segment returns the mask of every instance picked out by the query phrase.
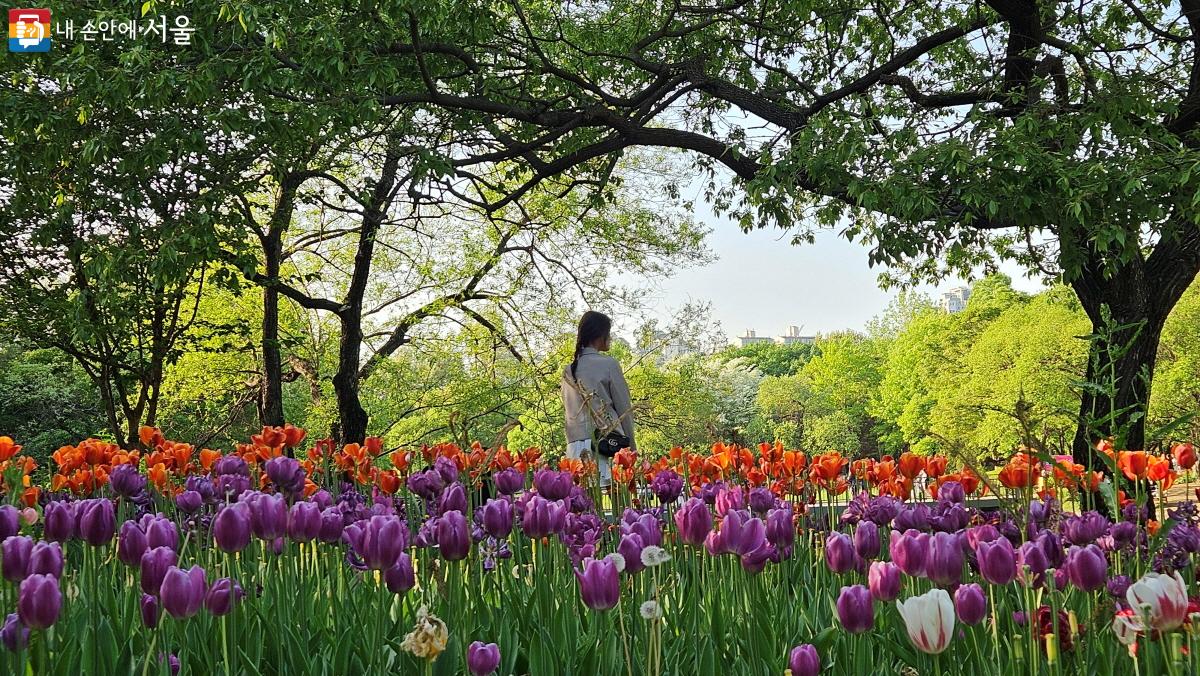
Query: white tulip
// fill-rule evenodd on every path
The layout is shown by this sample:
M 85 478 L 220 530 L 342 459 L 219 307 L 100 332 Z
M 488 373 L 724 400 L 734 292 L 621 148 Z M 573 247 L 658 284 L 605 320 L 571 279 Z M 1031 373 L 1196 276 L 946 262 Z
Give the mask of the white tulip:
M 939 654 L 947 648 L 952 637 L 955 621 L 955 611 L 953 602 L 949 594 L 943 589 L 934 589 L 924 594 L 910 598 L 902 602 L 897 599 L 896 604 L 905 623 L 907 632 L 914 646 L 929 654 Z
M 1178 572 L 1172 576 L 1155 573 L 1148 573 L 1128 588 L 1126 598 L 1133 611 L 1144 617 L 1150 628 L 1163 632 L 1171 631 L 1182 625 L 1187 615 L 1188 597 L 1186 584 Z

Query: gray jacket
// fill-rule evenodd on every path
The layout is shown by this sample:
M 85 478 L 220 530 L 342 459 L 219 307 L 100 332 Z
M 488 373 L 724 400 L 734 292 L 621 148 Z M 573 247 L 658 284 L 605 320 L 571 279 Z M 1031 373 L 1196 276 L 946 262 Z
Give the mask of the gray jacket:
M 566 433 L 568 443 L 592 438 L 593 431 L 598 429 L 602 435 L 619 428 L 630 440 L 630 449 L 635 451 L 634 432 L 634 421 L 630 393 L 620 365 L 615 359 L 589 347 L 583 350 L 578 360 L 574 379 L 571 374 L 570 365 L 564 368 L 561 383 L 561 391 L 564 404 Z

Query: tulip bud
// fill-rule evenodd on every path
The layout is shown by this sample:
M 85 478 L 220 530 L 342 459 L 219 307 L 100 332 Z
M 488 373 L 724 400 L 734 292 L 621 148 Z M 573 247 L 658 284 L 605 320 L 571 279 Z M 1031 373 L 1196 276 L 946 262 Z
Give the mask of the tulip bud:
M 498 493 L 502 495 L 512 495 L 523 489 L 524 485 L 524 475 L 514 468 L 509 467 L 497 473 L 493 477 L 493 482 Z
M 146 551 L 143 555 L 140 562 L 140 580 L 142 592 L 155 596 L 159 595 L 161 585 L 168 570 L 177 564 L 177 555 L 173 549 L 166 547 L 157 547 Z
M 794 647 L 790 653 L 788 664 L 793 676 L 816 676 L 820 670 L 820 658 L 815 646 L 808 644 L 804 644 Z
M 470 529 L 464 516 L 459 510 L 452 510 L 439 517 L 437 521 L 436 533 L 439 551 L 444 559 L 451 561 L 458 561 L 466 558 L 470 551 L 471 545 Z
M 597 560 L 589 558 L 584 560 L 582 570 L 576 570 L 575 574 L 578 581 L 583 602 L 590 608 L 594 610 L 607 610 L 616 606 L 619 600 L 620 588 L 619 574 L 614 563 L 610 560 L 604 559 Z
M 220 578 L 214 582 L 205 595 L 204 605 L 213 616 L 221 616 L 229 614 L 235 606 L 244 596 L 244 591 L 237 582 L 229 578 Z
M 32 629 L 46 629 L 57 621 L 61 609 L 62 599 L 57 578 L 53 575 L 33 574 L 23 580 L 19 588 L 18 613 L 21 623 Z
M 971 583 L 960 586 L 956 591 L 954 597 L 955 608 L 959 620 L 968 625 L 974 626 L 984 619 L 987 609 L 987 602 L 982 589 L 978 584 Z
M 28 571 L 30 555 L 35 542 L 31 537 L 18 535 L 6 538 L 0 545 L 0 571 L 6 581 L 17 583 L 24 579 Z
M 693 497 L 688 499 L 675 513 L 674 518 L 681 541 L 694 546 L 700 546 L 712 529 L 713 520 L 712 515 L 707 506 L 701 499 Z
M 889 602 L 897 598 L 901 588 L 901 572 L 897 565 L 890 562 L 874 561 L 870 566 L 868 574 L 868 586 L 873 597 L 880 601 Z
M 395 564 L 384 572 L 384 582 L 388 589 L 395 594 L 402 594 L 415 587 L 415 576 L 410 557 L 407 553 L 401 553 Z
M 873 629 L 874 622 L 873 600 L 867 587 L 860 585 L 842 587 L 835 605 L 839 619 L 845 629 L 851 633 L 860 633 Z
M 30 629 L 21 622 L 17 613 L 12 613 L 7 616 L 2 628 L 0 628 L 0 644 L 10 651 L 15 652 L 21 651 L 27 647 L 30 633 Z
M 507 538 L 513 527 L 513 513 L 511 503 L 506 499 L 492 499 L 487 501 L 480 510 L 479 517 L 484 531 L 489 535 L 498 539 Z
M 60 542 L 64 542 L 72 538 L 75 534 L 75 518 L 73 505 L 59 501 L 49 502 L 45 507 L 43 512 L 44 524 L 43 533 L 47 540 Z
M 560 500 L 568 497 L 574 479 L 569 472 L 560 472 L 543 468 L 534 473 L 534 486 L 540 496 L 550 501 Z
M 61 577 L 64 565 L 62 546 L 57 542 L 36 542 L 30 550 L 27 575 L 41 574 L 46 575 L 51 575 L 57 578 Z
M 213 523 L 213 535 L 218 548 L 227 553 L 233 553 L 241 551 L 249 544 L 251 533 L 249 510 L 245 503 L 235 503 L 224 508 L 218 513 Z
M 135 521 L 128 520 L 121 525 L 118 537 L 117 558 L 127 566 L 138 566 L 142 556 L 148 548 L 148 541 L 145 534 Z
M 156 597 L 148 594 L 143 593 L 140 602 L 140 610 L 141 616 L 144 626 L 150 629 L 154 629 L 158 626 L 159 618 L 159 605 Z
M 288 515 L 287 531 L 290 538 L 297 542 L 308 542 L 317 538 L 320 533 L 321 523 L 321 513 L 319 508 L 315 503 L 302 501 L 292 505 Z
M 500 662 L 500 652 L 496 643 L 485 644 L 479 641 L 473 641 L 468 648 L 467 663 L 472 676 L 486 676 L 496 671 Z
M 847 573 L 855 567 L 857 555 L 850 537 L 842 533 L 831 532 L 826 539 L 824 556 L 827 565 L 832 572 L 840 574 Z
M 191 514 L 196 512 L 203 506 L 203 497 L 199 492 L 192 490 L 182 491 L 176 498 L 175 502 L 178 509 L 185 514 Z
M 934 589 L 925 594 L 896 602 L 910 639 L 914 646 L 926 653 L 935 654 L 943 652 L 948 646 L 953 634 L 955 618 L 955 607 L 948 593 L 943 589 Z
M 881 549 L 881 543 L 879 537 L 877 525 L 870 521 L 864 521 L 859 523 L 854 532 L 854 543 L 855 549 L 859 557 L 866 560 L 871 560 L 879 556 Z
M 18 509 L 10 505 L 0 506 L 0 543 L 9 537 L 14 536 L 19 534 L 21 525 L 21 515 Z
M 204 602 L 206 590 L 205 570 L 199 566 L 193 566 L 186 571 L 172 565 L 166 572 L 161 583 L 160 602 L 164 610 L 176 619 L 185 619 L 196 614 Z

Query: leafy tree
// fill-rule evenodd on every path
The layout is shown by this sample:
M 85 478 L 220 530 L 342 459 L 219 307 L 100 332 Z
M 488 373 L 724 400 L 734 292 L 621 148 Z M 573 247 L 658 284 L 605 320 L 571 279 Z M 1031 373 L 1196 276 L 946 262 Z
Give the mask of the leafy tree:
M 804 366 L 801 373 L 806 378 L 813 393 L 810 414 L 815 417 L 826 418 L 836 413 L 845 415 L 829 419 L 822 434 L 833 428 L 841 430 L 846 419 L 858 439 L 854 445 L 842 445 L 838 448 L 847 452 L 858 451 L 864 454 L 873 454 L 876 449 L 874 429 L 878 422 L 870 415 L 869 406 L 880 380 L 880 365 L 882 361 L 882 343 L 853 332 L 825 337 L 816 344 L 817 355 Z
M 52 452 L 61 446 L 75 443 L 84 438 L 104 434 L 106 427 L 104 410 L 92 383 L 81 367 L 60 351 L 45 349 L 26 350 L 19 344 L 0 345 L 0 434 L 11 437 L 24 446 L 24 452 L 44 464 Z
M 738 347 L 729 348 L 721 353 L 722 359 L 740 359 L 754 366 L 766 376 L 783 376 L 796 374 L 813 355 L 813 346 L 805 343 L 780 344 L 772 342 L 760 342 Z
M 916 9 L 889 1 L 853 11 L 773 0 L 710 5 L 617 2 L 570 4 L 505 3 L 482 10 L 456 3 L 460 19 L 449 23 L 440 7 L 412 16 L 401 45 L 394 29 L 377 48 L 422 76 L 418 86 L 389 82 L 378 88 L 383 104 L 414 111 L 438 111 L 491 140 L 487 156 L 521 162 L 526 169 L 496 186 L 496 206 L 517 201 L 539 182 L 563 175 L 588 188 L 606 180 L 611 158 L 634 146 L 675 147 L 694 153 L 700 170 L 713 173 L 705 196 L 747 228 L 762 224 L 793 228 L 793 241 L 810 241 L 815 227 L 846 223 L 844 234 L 872 246 L 871 262 L 890 267 L 885 281 L 931 280 L 1008 259 L 1058 277 L 1073 288 L 1097 333 L 1109 311 L 1121 330 L 1094 343 L 1086 377 L 1116 354 L 1107 341 L 1133 344 L 1115 357 L 1118 389 L 1113 403 L 1084 392 L 1073 450 L 1087 457 L 1095 436 L 1120 432 L 1127 447 L 1143 445 L 1145 407 L 1162 327 L 1171 309 L 1200 269 L 1200 230 L 1196 226 L 1200 70 L 1193 67 L 1200 38 L 1200 15 L 1189 7 L 1141 2 L 1103 2 L 1069 10 L 1033 0 L 993 0 L 975 4 L 937 3 Z M 291 39 L 287 58 L 303 64 L 313 60 L 309 39 Z M 323 35 L 357 32 L 321 25 Z

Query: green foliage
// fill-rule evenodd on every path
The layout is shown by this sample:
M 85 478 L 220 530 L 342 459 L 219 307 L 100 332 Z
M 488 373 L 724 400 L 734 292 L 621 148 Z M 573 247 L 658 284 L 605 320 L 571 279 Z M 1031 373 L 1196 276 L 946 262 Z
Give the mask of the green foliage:
M 50 454 L 61 446 L 72 444 L 90 436 L 104 436 L 106 424 L 102 407 L 93 385 L 81 368 L 60 352 L 46 349 L 25 350 L 19 345 L 10 343 L 0 346 L 0 431 L 0 435 L 12 437 L 24 447 L 24 453 L 34 458 L 44 467 Z
M 728 348 L 720 353 L 721 358 L 728 360 L 739 359 L 759 370 L 766 376 L 784 376 L 796 374 L 813 355 L 814 351 L 813 345 L 802 343 L 780 344 L 772 342 L 758 342 L 743 346 Z

